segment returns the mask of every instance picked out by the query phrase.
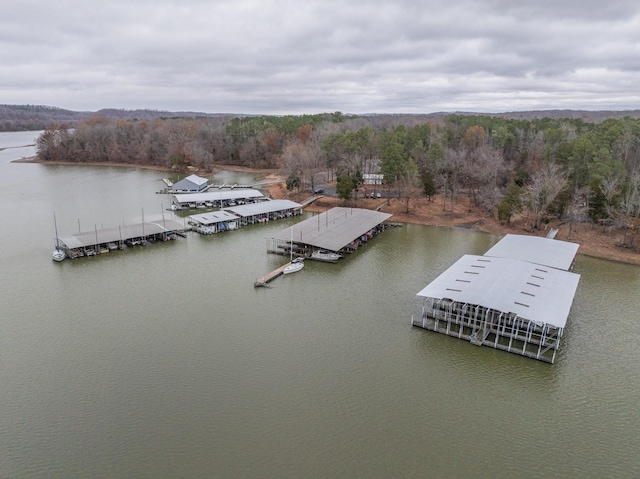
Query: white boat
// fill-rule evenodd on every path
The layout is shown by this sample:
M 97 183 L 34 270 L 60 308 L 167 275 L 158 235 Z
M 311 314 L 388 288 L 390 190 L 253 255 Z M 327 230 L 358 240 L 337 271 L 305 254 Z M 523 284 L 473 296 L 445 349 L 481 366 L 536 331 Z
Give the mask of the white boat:
M 315 260 L 334 263 L 338 261 L 341 257 L 341 255 L 330 251 L 320 250 L 316 250 L 311 254 L 311 258 Z
M 283 274 L 288 274 L 293 273 L 299 271 L 304 268 L 304 262 L 303 258 L 296 258 L 283 270 Z
M 298 257 L 293 260 L 293 227 L 291 227 L 291 240 L 289 245 L 290 251 L 290 264 L 286 266 L 283 272 L 284 275 L 299 271 L 304 268 L 304 261 L 302 257 Z
M 55 212 L 54 214 L 55 237 L 55 248 L 53 252 L 51 254 L 52 260 L 59 262 L 63 261 L 66 257 L 66 253 L 61 249 L 60 248 L 59 243 L 59 239 L 57 229 L 57 222 L 55 216 Z
M 55 261 L 59 262 L 63 261 L 66 257 L 66 253 L 63 250 L 59 249 L 55 249 L 51 254 L 52 259 Z

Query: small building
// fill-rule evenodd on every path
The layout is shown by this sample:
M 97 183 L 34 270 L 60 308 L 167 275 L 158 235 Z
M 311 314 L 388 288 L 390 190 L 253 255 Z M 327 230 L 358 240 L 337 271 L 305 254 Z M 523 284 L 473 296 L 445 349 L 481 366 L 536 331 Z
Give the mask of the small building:
M 281 231 L 274 237 L 268 240 L 268 252 L 272 253 L 289 255 L 293 248 L 293 253 L 300 256 L 310 257 L 315 251 L 323 251 L 336 253 L 342 255 L 352 252 L 386 229 L 388 219 L 393 215 L 372 210 L 355 208 L 335 207 Z
M 363 182 L 366 185 L 381 185 L 383 184 L 384 176 L 383 174 L 362 174 Z
M 412 325 L 467 340 L 478 346 L 488 346 L 543 361 L 553 363 L 562 337 L 577 288 L 580 276 L 567 271 L 572 267 L 578 248 L 576 244 L 543 238 L 517 235 L 508 235 L 482 256 L 465 255 L 417 294 L 412 317 Z
M 171 187 L 171 191 L 178 193 L 190 193 L 201 192 L 205 190 L 208 186 L 208 179 L 200 177 L 196 175 L 191 175 L 175 183 Z

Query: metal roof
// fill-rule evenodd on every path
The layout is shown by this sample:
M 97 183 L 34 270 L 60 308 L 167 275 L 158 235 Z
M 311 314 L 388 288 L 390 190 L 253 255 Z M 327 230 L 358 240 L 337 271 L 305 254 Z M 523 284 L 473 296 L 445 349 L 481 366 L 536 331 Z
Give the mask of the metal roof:
M 546 323 L 564 329 L 581 275 L 512 258 L 502 258 L 482 256 L 465 255 L 417 294 L 417 296 L 437 298 L 448 298 L 458 302 L 484 306 L 507 313 L 511 312 L 538 324 Z
M 226 207 L 225 209 L 238 215 L 244 217 L 292 209 L 301 208 L 302 205 L 293 201 L 284 199 L 279 199 L 277 200 L 273 200 L 250 204 L 231 207 Z
M 208 183 L 208 179 L 200 177 L 193 174 L 187 177 L 186 177 L 172 185 L 172 189 L 181 190 L 179 189 L 187 188 L 191 185 L 197 186 L 199 190 L 203 188 L 200 188 Z
M 239 218 L 239 217 L 226 211 L 220 210 L 216 211 L 193 215 L 188 216 L 198 223 L 205 225 L 209 225 L 220 222 L 225 221 L 229 221 L 234 220 Z
M 579 247 L 578 244 L 546 238 L 531 236 L 508 234 L 483 255 L 488 256 L 506 258 L 511 258 L 547 266 L 567 271 L 571 268 Z
M 71 249 L 94 246 L 98 244 L 115 243 L 129 239 L 172 231 L 185 229 L 182 224 L 172 220 L 164 220 L 154 223 L 142 223 L 131 225 L 121 225 L 116 228 L 101 229 L 70 235 L 59 236 L 59 241 L 67 247 Z
M 335 207 L 283 230 L 274 237 L 279 240 L 289 241 L 292 235 L 294 241 L 337 252 L 393 215 L 366 209 Z
M 263 195 L 260 191 L 253 189 L 236 189 L 232 190 L 228 190 L 212 191 L 200 193 L 182 194 L 177 194 L 173 195 L 174 203 L 202 203 L 206 201 L 216 201 L 242 199 L 263 197 Z
M 484 254 L 486 256 L 496 256 L 502 258 L 511 258 L 561 269 L 566 271 L 570 270 L 577 253 L 579 245 L 575 243 L 571 243 L 554 239 L 544 238 L 537 236 L 529 236 L 509 234 L 496 243 L 491 249 Z

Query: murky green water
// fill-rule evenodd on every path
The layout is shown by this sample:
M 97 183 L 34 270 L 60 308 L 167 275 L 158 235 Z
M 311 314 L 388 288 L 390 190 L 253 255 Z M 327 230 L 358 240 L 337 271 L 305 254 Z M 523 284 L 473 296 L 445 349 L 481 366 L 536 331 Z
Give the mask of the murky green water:
M 640 268 L 579 256 L 575 271 L 582 276 L 561 349 L 553 366 L 409 326 L 414 294 L 465 253 L 482 254 L 500 238 L 468 231 L 412 226 L 391 229 L 336 265 L 309 262 L 301 273 L 275 279 L 270 289 L 252 287 L 254 280 L 287 260 L 267 253 L 265 238 L 290 224 L 287 219 L 208 237 L 191 234 L 187 239 L 58 264 L 51 261 L 54 210 L 62 233 L 110 226 L 162 215 L 169 199 L 154 192 L 162 187 L 160 172 L 115 168 L 69 167 L 9 163 L 29 150 L 0 150 L 2 244 L 0 282 L 0 477 L 373 477 L 640 477 L 639 342 Z M 0 134 L 0 145 L 21 141 L 34 133 Z M 227 173 L 223 182 L 244 182 L 248 178 Z

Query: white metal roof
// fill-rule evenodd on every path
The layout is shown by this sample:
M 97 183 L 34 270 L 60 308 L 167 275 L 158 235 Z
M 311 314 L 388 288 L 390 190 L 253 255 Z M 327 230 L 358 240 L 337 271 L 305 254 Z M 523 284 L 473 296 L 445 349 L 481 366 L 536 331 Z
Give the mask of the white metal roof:
M 202 203 L 206 201 L 216 201 L 242 199 L 255 198 L 263 197 L 263 195 L 260 191 L 253 189 L 235 189 L 233 190 L 228 190 L 212 191 L 200 193 L 182 194 L 177 194 L 173 195 L 174 203 Z
M 231 207 L 227 207 L 224 209 L 234 213 L 240 216 L 245 217 L 290 209 L 301 208 L 302 205 L 293 201 L 284 199 L 276 199 L 278 200 L 273 200 L 250 204 Z
M 218 210 L 220 211 L 216 211 L 193 215 L 188 216 L 198 223 L 205 225 L 209 225 L 220 222 L 234 220 L 239 218 L 235 215 L 223 210 Z
M 187 177 L 186 177 L 172 185 L 172 188 L 179 190 L 190 184 L 200 187 L 203 185 L 207 184 L 208 180 L 207 178 L 203 178 L 193 174 Z
M 540 237 L 510 234 L 508 234 L 483 255 L 487 256 L 516 259 L 560 269 L 567 271 L 571 268 L 579 247 L 578 244 Z
M 521 317 L 539 324 L 547 323 L 560 328 L 564 328 L 580 278 L 577 274 L 516 259 L 469 255 L 465 255 L 417 294 L 417 296 L 439 298 L 448 298 L 458 302 L 484 306 L 508 313 L 512 312 Z
M 287 241 L 293 236 L 293 241 L 302 243 L 333 251 L 338 251 L 393 215 L 366 209 L 335 207 L 327 211 L 310 218 L 277 233 L 275 239 Z
M 164 232 L 184 229 L 182 224 L 172 220 L 164 220 L 154 223 L 147 222 L 143 224 L 125 225 L 121 225 L 115 228 L 99 229 L 94 229 L 93 231 L 83 232 L 76 234 L 60 236 L 59 241 L 71 249 L 93 246 L 97 244 L 116 243 L 122 240 L 163 233 Z

